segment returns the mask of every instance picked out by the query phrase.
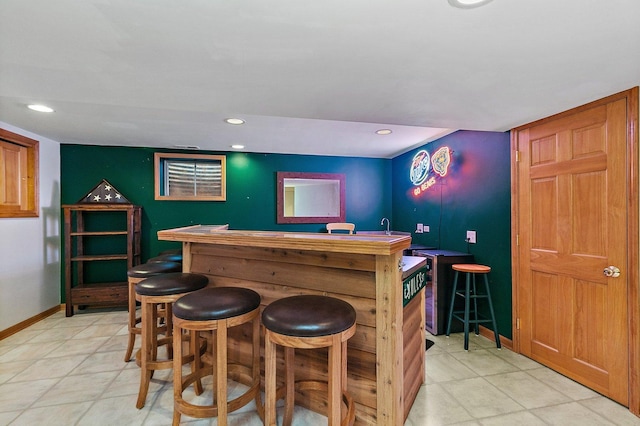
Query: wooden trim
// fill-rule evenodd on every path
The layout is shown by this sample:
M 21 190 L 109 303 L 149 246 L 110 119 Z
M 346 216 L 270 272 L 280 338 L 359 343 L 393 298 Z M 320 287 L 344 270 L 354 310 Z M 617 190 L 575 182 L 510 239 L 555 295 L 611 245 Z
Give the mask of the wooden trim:
M 403 341 L 402 328 L 403 320 L 402 297 L 402 286 L 396 284 L 399 277 L 396 266 L 401 259 L 402 253 L 396 253 L 390 256 L 376 256 L 376 352 L 376 359 L 377 375 L 376 379 L 377 411 L 377 420 L 380 425 L 398 425 L 403 424 L 405 417 L 402 412 L 404 408 L 403 353 Z
M 629 351 L 629 409 L 635 416 L 640 416 L 640 291 L 638 263 L 639 259 L 639 236 L 640 218 L 639 214 L 638 155 L 638 143 L 639 95 L 638 86 L 625 92 L 627 103 L 627 149 L 628 153 L 627 164 L 627 174 L 628 196 L 627 204 L 628 224 L 627 237 L 628 245 L 627 263 L 628 273 Z
M 163 153 L 157 152 L 154 155 L 154 199 L 165 201 L 226 201 L 226 156 L 222 155 L 204 154 Z M 163 171 L 162 166 L 162 161 L 168 159 L 200 160 L 213 161 L 220 161 L 221 169 L 221 194 L 218 196 L 180 196 L 162 195 L 161 192 L 162 183 L 160 178 Z
M 518 236 L 519 231 L 517 218 L 519 217 L 518 200 L 518 189 L 519 185 L 518 172 L 519 150 L 518 141 L 518 131 L 512 130 L 510 136 L 511 141 L 510 144 L 511 156 L 510 160 L 511 168 L 511 242 L 512 266 L 512 348 L 516 353 L 520 353 L 520 332 L 517 325 L 519 316 L 519 301 L 518 287 L 517 283 L 520 281 L 519 276 L 519 259 Z
M 484 337 L 492 341 L 495 341 L 494 331 L 482 325 L 479 325 L 479 334 Z M 510 350 L 514 352 L 520 353 L 514 349 L 514 341 L 507 338 L 499 334 L 501 345 L 502 347 Z
M 45 311 L 27 319 L 4 330 L 0 331 L 0 341 L 18 332 L 23 330 L 36 323 L 58 312 L 64 310 L 65 306 L 64 304 L 60 304 L 53 307 Z
M 0 204 L 0 218 L 35 217 L 39 217 L 39 142 L 19 134 L 0 128 L 0 140 L 5 141 L 10 144 L 14 144 L 22 147 L 26 149 L 26 171 L 21 168 L 21 173 L 26 174 L 26 184 L 21 186 L 20 193 L 20 197 L 27 199 L 19 205 Z

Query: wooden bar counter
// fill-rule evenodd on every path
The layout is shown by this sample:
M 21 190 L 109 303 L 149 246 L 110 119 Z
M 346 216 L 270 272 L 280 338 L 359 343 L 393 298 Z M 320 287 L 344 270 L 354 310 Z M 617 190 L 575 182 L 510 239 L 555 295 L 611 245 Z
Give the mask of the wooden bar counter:
M 212 286 L 237 286 L 250 288 L 261 294 L 264 307 L 278 298 L 300 294 L 321 294 L 340 298 L 352 304 L 357 312 L 357 332 L 348 342 L 348 389 L 356 403 L 356 424 L 403 425 L 424 378 L 425 346 L 424 290 L 415 290 L 415 296 L 403 306 L 403 251 L 411 245 L 411 236 L 366 235 L 226 230 L 214 225 L 198 225 L 189 227 L 158 231 L 159 240 L 183 242 L 183 271 L 206 274 Z M 296 380 L 311 378 L 326 379 L 326 350 L 296 350 Z M 250 347 L 244 330 L 240 330 L 230 339 L 229 358 L 249 363 Z M 295 403 L 324 414 L 326 402 L 324 395 L 298 393 Z M 279 358 L 279 374 L 284 362 Z

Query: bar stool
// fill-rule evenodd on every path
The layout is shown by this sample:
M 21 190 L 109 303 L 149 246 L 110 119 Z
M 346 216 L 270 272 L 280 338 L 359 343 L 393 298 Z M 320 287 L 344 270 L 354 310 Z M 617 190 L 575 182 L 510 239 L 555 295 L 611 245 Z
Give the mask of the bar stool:
M 135 336 L 141 334 L 141 329 L 138 325 L 142 319 L 136 315 L 136 310 L 135 285 L 139 282 L 147 278 L 167 273 L 178 272 L 182 270 L 182 264 L 175 262 L 155 262 L 153 263 L 147 263 L 138 265 L 128 270 L 128 327 L 129 339 L 124 361 L 128 362 L 131 358 L 135 341 Z
M 136 408 L 144 407 L 152 374 L 156 370 L 173 368 L 173 350 L 177 348 L 178 353 L 176 362 L 180 370 L 182 364 L 193 362 L 194 354 L 201 348 L 191 347 L 193 352 L 187 356 L 183 356 L 181 348 L 182 344 L 182 335 L 177 336 L 177 343 L 174 347 L 172 332 L 172 304 L 181 297 L 188 293 L 205 288 L 208 284 L 208 279 L 205 275 L 175 272 L 155 276 L 141 281 L 135 284 L 136 299 L 140 301 L 142 314 L 141 327 L 141 338 L 140 361 L 141 375 L 140 386 Z M 160 304 L 164 304 L 166 325 L 165 337 L 159 339 L 158 320 L 158 308 Z M 167 346 L 167 359 L 158 360 L 158 346 Z
M 218 425 L 226 425 L 228 413 L 236 410 L 255 400 L 259 415 L 263 418 L 260 397 L 260 322 L 259 315 L 261 296 L 251 289 L 232 287 L 209 287 L 182 297 L 174 303 L 173 311 L 174 341 L 174 408 L 173 425 L 178 425 L 182 414 L 197 418 L 218 417 Z M 228 363 L 227 354 L 227 329 L 252 322 L 252 363 L 251 367 L 235 363 Z M 191 337 L 197 339 L 192 342 L 192 347 L 197 347 L 200 332 L 213 332 L 211 352 L 200 358 L 197 350 L 194 362 L 195 371 L 183 378 L 179 359 L 182 355 L 182 348 L 180 344 L 180 337 L 185 330 L 190 331 Z M 184 400 L 183 393 L 190 385 L 209 375 L 213 375 L 214 382 L 213 397 L 210 405 L 197 405 Z M 227 401 L 227 382 L 228 376 L 239 382 L 249 386 L 248 390 L 232 400 Z
M 500 349 L 501 345 L 496 322 L 490 291 L 488 279 L 488 273 L 492 270 L 489 266 L 474 264 L 453 264 L 451 268 L 455 271 L 454 278 L 454 284 L 452 294 L 447 327 L 446 336 L 450 335 L 452 319 L 455 318 L 463 322 L 464 328 L 464 349 L 468 351 L 469 341 L 469 324 L 474 324 L 475 335 L 479 334 L 479 323 L 492 322 L 494 335 L 497 348 Z M 479 317 L 477 302 L 478 299 L 487 299 L 491 318 L 485 319 Z M 476 286 L 476 275 L 483 275 L 485 289 L 484 293 L 478 293 Z M 458 291 L 458 277 L 460 272 L 466 274 L 465 288 L 464 291 Z M 461 296 L 464 300 L 464 310 L 456 311 L 455 306 L 456 296 Z M 473 310 L 470 310 L 470 303 L 473 299 Z M 471 314 L 473 314 L 473 319 L 469 319 Z
M 347 380 L 347 340 L 354 335 L 356 328 L 356 312 L 349 303 L 332 297 L 315 295 L 299 295 L 276 300 L 265 308 L 262 315 L 262 322 L 265 328 L 265 425 L 270 426 L 276 424 L 276 401 L 281 394 L 281 389 L 276 390 L 276 345 L 284 346 L 285 382 L 284 388 L 285 406 L 283 425 L 291 425 L 296 390 L 321 390 L 327 392 L 327 415 L 329 425 L 351 425 L 355 418 L 355 406 L 352 398 L 346 390 Z M 328 347 L 328 381 L 307 380 L 294 382 L 295 359 L 295 348 L 306 349 Z M 346 406 L 346 413 L 343 420 L 341 414 L 343 401 Z

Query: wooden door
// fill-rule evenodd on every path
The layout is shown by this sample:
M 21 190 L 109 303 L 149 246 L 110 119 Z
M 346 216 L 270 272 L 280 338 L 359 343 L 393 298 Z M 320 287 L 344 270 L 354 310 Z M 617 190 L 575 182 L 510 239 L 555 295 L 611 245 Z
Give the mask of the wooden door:
M 636 160 L 629 157 L 636 152 L 628 126 L 629 102 L 628 96 L 615 96 L 514 130 L 512 140 L 519 157 L 515 167 L 514 199 L 516 243 L 514 250 L 514 286 L 517 342 L 521 353 L 625 405 L 629 406 L 630 362 L 629 316 L 637 314 L 628 302 L 628 295 L 637 293 L 637 289 L 630 290 L 629 285 L 637 286 L 636 266 L 630 264 L 629 247 L 636 244 L 632 252 L 637 252 L 637 237 L 630 237 L 629 219 L 635 218 L 636 223 L 630 227 L 637 233 L 637 215 L 630 212 L 629 199 L 637 207 L 637 194 L 633 194 Z M 605 276 L 605 269 L 612 266 L 620 269 L 619 276 Z M 629 122 L 637 120 L 637 110 Z

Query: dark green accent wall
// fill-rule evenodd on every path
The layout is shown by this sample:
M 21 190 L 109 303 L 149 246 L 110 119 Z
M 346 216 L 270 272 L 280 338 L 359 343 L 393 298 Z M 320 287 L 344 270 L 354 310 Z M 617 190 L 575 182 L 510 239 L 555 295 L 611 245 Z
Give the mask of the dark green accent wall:
M 458 131 L 393 159 L 392 197 L 393 227 L 398 230 L 415 231 L 417 222 L 430 226 L 430 233 L 413 234 L 412 243 L 425 245 L 443 249 L 472 253 L 477 263 L 488 265 L 493 269 L 489 275 L 499 332 L 505 337 L 512 338 L 511 312 L 512 308 L 510 233 L 510 142 L 509 133 Z M 443 146 L 448 146 L 452 152 L 449 173 L 443 178 L 439 179 L 435 185 L 419 195 L 414 197 L 414 187 L 409 178 L 409 172 L 414 155 L 421 149 L 426 149 L 430 154 Z M 466 244 L 466 230 L 477 231 L 477 244 Z
M 213 154 L 225 154 L 227 158 L 227 200 L 223 202 L 165 201 L 154 201 L 154 170 L 153 155 L 156 150 L 148 148 L 111 147 L 61 144 L 61 204 L 74 204 L 103 179 L 115 186 L 130 202 L 142 206 L 142 257 L 143 261 L 163 250 L 176 247 L 175 243 L 158 241 L 156 235 L 159 230 L 198 224 L 218 224 L 229 223 L 231 229 L 270 230 L 320 232 L 324 230 L 324 224 L 276 224 L 276 171 L 344 173 L 346 177 L 346 220 L 355 223 L 358 230 L 378 230 L 381 216 L 391 216 L 391 160 L 345 157 L 207 152 Z
M 381 217 L 390 217 L 392 229 L 402 231 L 414 231 L 417 222 L 430 225 L 431 233 L 413 234 L 413 243 L 434 246 L 440 248 L 473 253 L 476 261 L 493 267 L 490 277 L 500 334 L 511 339 L 510 182 L 509 133 L 459 131 L 423 146 L 431 153 L 444 144 L 452 148 L 452 164 L 448 175 L 419 197 L 413 197 L 413 186 L 409 180 L 409 168 L 416 149 L 390 160 L 369 158 L 220 152 L 208 152 L 227 155 L 227 202 L 154 201 L 153 149 L 61 144 L 61 204 L 74 204 L 104 178 L 133 203 L 143 207 L 142 261 L 163 250 L 176 247 L 175 243 L 158 241 L 156 235 L 158 230 L 197 224 L 214 224 L 229 223 L 232 229 L 243 229 L 324 232 L 324 224 L 300 224 L 280 225 L 276 223 L 276 171 L 345 173 L 347 186 L 346 221 L 356 223 L 356 230 L 380 230 Z M 477 230 L 478 244 L 468 246 L 465 242 L 466 230 Z

